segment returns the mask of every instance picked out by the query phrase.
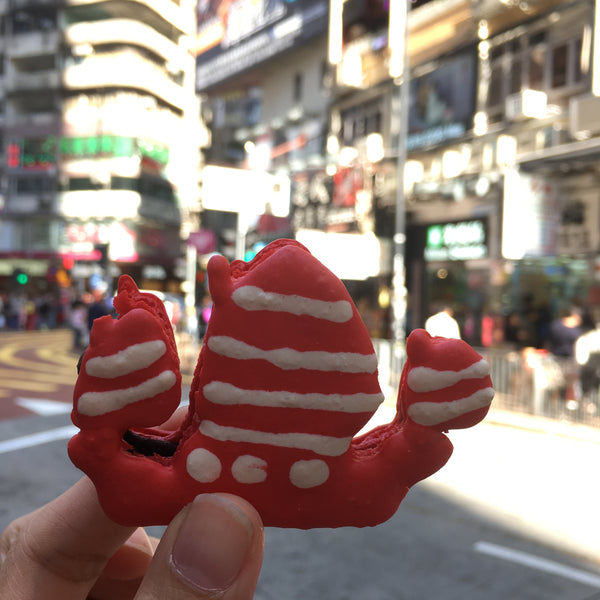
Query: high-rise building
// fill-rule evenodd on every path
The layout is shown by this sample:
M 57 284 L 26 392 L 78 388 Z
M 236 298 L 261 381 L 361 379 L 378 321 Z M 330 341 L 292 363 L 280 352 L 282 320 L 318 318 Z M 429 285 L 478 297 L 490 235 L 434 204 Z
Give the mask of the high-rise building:
M 19 265 L 35 276 L 44 276 L 65 261 L 81 279 L 91 274 L 99 262 L 108 261 L 114 272 L 129 272 L 141 281 L 161 279 L 163 286 L 177 277 L 177 263 L 183 255 L 180 234 L 182 222 L 196 201 L 199 114 L 194 87 L 195 66 L 191 39 L 195 29 L 195 2 L 191 0 L 48 0 L 4 0 L 0 5 L 3 27 L 0 84 L 0 113 L 2 120 L 2 195 L 0 199 L 0 276 Z

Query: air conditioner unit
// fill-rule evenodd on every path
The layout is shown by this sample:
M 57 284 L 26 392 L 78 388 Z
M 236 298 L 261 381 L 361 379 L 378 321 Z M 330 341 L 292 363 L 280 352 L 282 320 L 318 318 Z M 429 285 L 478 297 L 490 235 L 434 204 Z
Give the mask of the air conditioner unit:
M 547 96 L 545 92 L 527 89 L 515 94 L 507 96 L 505 103 L 505 114 L 507 118 L 512 121 L 516 121 L 531 118 L 542 118 L 546 116 L 547 106 Z
M 571 98 L 569 105 L 569 132 L 576 138 L 592 135 L 600 132 L 600 98 L 590 94 L 580 96 Z

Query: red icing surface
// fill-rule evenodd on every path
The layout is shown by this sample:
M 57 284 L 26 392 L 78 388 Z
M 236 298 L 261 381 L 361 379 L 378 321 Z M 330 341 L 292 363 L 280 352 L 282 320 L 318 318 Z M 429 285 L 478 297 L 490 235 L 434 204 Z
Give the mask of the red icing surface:
M 376 525 L 392 516 L 410 487 L 440 469 L 451 455 L 452 447 L 443 430 L 472 426 L 485 417 L 491 398 L 489 374 L 471 375 L 432 391 L 411 390 L 409 372 L 418 367 L 457 372 L 471 367 L 482 358 L 463 341 L 432 338 L 422 330 L 414 331 L 407 343 L 407 359 L 400 386 L 395 420 L 359 437 L 354 437 L 374 413 L 373 405 L 361 405 L 353 412 L 342 411 L 358 392 L 371 396 L 380 393 L 370 338 L 343 284 L 297 242 L 280 240 L 269 245 L 248 264 L 236 261 L 229 266 L 223 257 L 214 257 L 209 264 L 209 281 L 214 307 L 190 391 L 190 409 L 181 430 L 170 434 L 157 429 L 179 404 L 181 391 L 178 359 L 172 331 L 162 304 L 151 295 L 139 293 L 130 277 L 122 276 L 115 304 L 120 318 L 105 317 L 95 322 L 74 393 L 73 422 L 82 429 L 69 443 L 70 459 L 94 480 L 103 508 L 112 519 L 126 525 L 165 524 L 200 492 L 230 492 L 246 498 L 259 510 L 266 525 L 299 528 Z M 152 363 L 126 374 L 102 378 L 88 372 L 88 360 L 110 356 L 131 346 L 132 357 L 147 342 L 163 340 L 166 351 Z M 341 322 L 324 318 L 322 314 L 299 314 L 283 311 L 277 302 L 297 296 L 332 303 L 347 302 L 347 319 Z M 99 414 L 81 414 L 81 399 L 86 392 L 121 390 L 111 398 L 130 398 L 127 404 Z M 235 301 L 239 290 L 259 288 L 277 304 L 269 309 L 252 310 Z M 167 370 L 169 388 L 139 399 L 126 388 L 137 388 Z M 154 446 L 145 454 L 129 437 L 127 431 L 168 442 L 171 450 L 153 454 Z M 413 405 L 430 413 L 424 402 L 451 408 L 433 423 L 420 424 Z M 372 357 L 361 373 L 347 370 L 345 355 L 335 353 L 352 353 L 351 360 Z M 475 408 L 461 401 L 483 389 L 489 399 Z M 342 395 L 339 406 L 323 405 L 333 395 Z M 239 388 L 240 403 L 231 403 L 233 388 Z M 309 480 L 289 476 L 300 471 L 308 470 Z M 279 405 L 271 406 L 272 392 L 279 392 Z M 330 355 L 343 362 L 327 366 Z M 263 391 L 257 404 L 248 399 Z M 215 400 L 214 390 L 220 391 L 224 400 Z M 419 379 L 430 381 L 430 372 L 425 372 Z M 284 364 L 272 357 L 285 356 Z M 294 363 L 308 358 L 309 364 Z

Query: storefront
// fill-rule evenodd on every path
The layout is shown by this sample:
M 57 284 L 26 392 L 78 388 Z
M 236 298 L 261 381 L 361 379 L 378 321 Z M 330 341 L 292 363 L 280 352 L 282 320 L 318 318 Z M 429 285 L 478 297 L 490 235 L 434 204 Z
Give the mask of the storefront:
M 490 228 L 497 221 L 488 215 L 484 215 L 457 221 L 409 225 L 407 232 L 407 281 L 409 292 L 409 328 L 422 327 L 427 317 L 445 307 L 451 307 L 465 338 L 475 344 L 481 343 L 481 319 L 497 301 L 497 277 L 495 273 L 498 261 L 493 259 L 491 239 L 493 235 Z

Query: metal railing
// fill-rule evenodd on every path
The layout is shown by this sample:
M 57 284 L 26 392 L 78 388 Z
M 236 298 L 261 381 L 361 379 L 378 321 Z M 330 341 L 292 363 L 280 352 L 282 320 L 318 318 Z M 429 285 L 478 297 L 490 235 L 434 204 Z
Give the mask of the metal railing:
M 600 428 L 600 377 L 597 385 L 591 389 L 582 389 L 576 370 L 569 369 L 570 365 L 560 362 L 548 352 L 532 350 L 518 351 L 507 349 L 476 349 L 488 361 L 493 385 L 496 392 L 493 402 L 494 408 L 511 412 L 571 422 Z M 394 406 L 406 356 L 404 344 L 382 339 L 373 339 L 373 345 L 378 358 L 379 382 L 385 397 L 385 403 Z M 200 348 L 195 336 L 188 334 L 177 334 L 182 373 L 189 375 L 193 374 Z
M 475 348 L 488 361 L 493 385 L 496 392 L 492 407 L 501 410 L 583 424 L 600 428 L 600 376 L 596 386 L 582 386 L 576 366 L 570 363 L 561 362 L 547 352 L 528 349 L 523 351 L 518 351 L 507 349 L 489 349 Z M 406 355 L 404 345 L 381 339 L 374 339 L 373 343 L 378 359 L 380 384 L 388 404 L 394 404 Z

